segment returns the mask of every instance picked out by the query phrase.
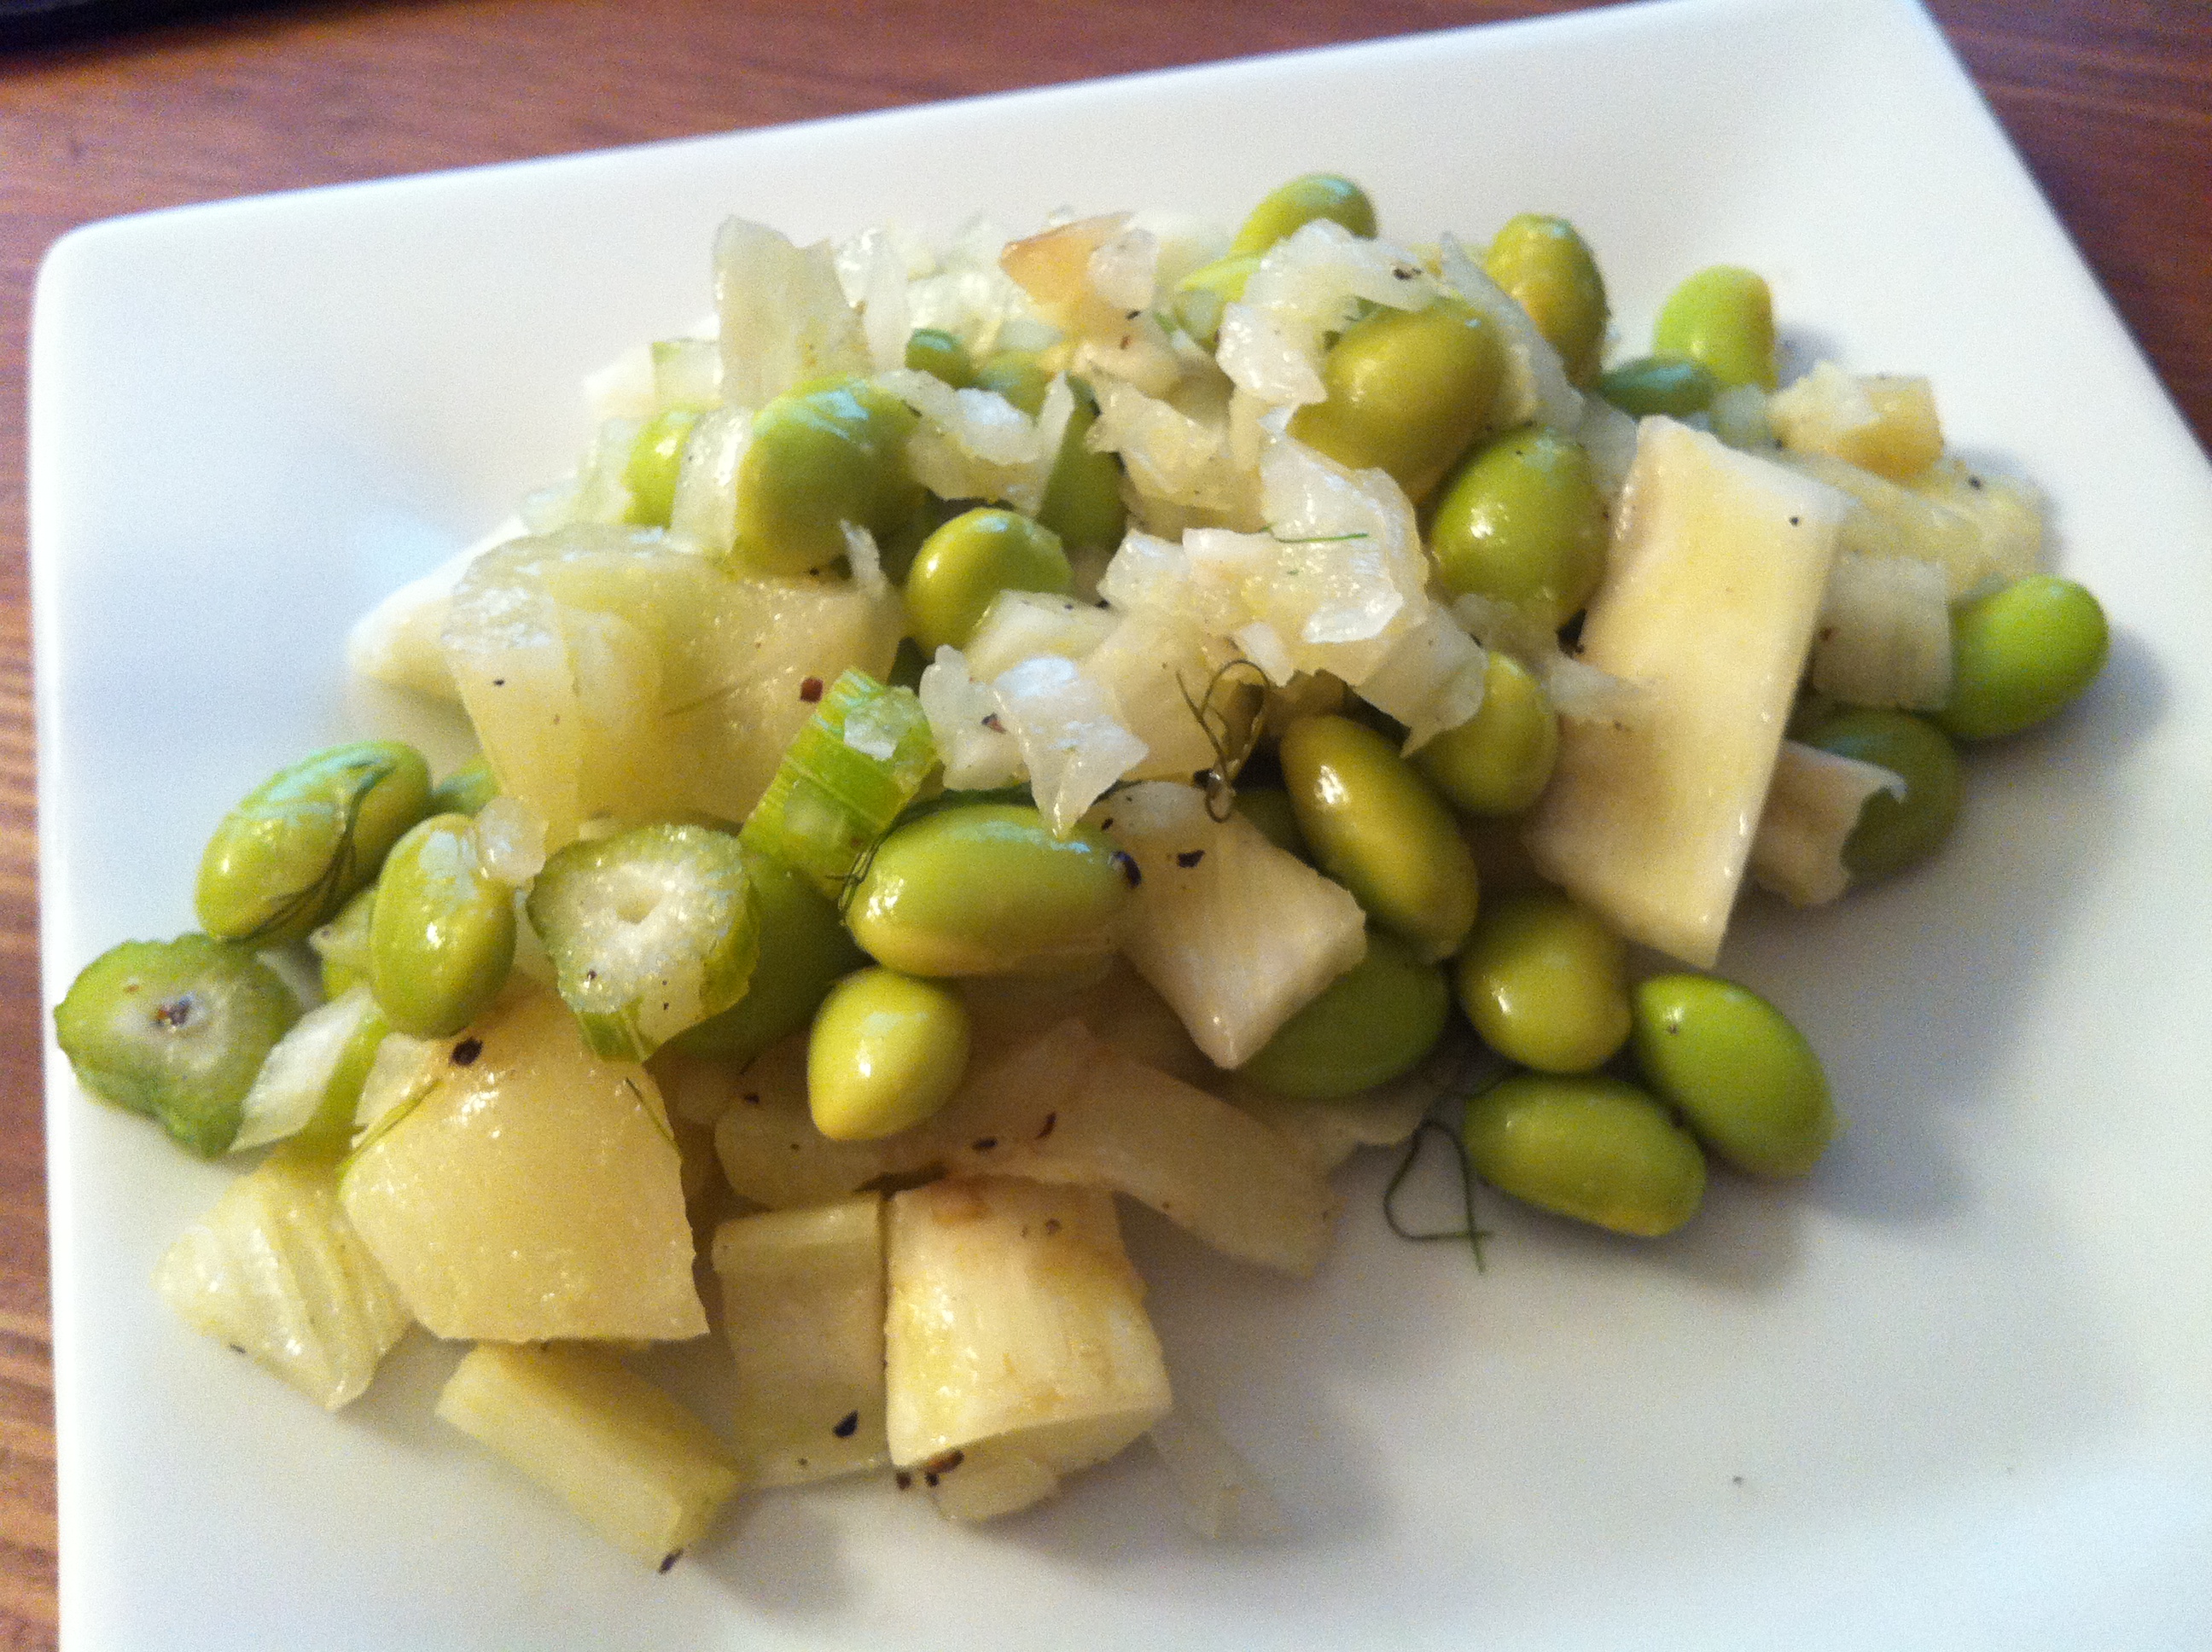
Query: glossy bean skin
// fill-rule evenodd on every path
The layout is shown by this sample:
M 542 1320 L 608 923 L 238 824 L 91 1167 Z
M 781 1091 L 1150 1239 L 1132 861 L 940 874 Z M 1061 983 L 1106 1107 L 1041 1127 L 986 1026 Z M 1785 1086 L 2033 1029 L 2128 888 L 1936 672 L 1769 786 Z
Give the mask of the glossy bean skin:
M 924 493 L 907 468 L 903 450 L 917 416 L 896 398 L 860 380 L 838 380 L 799 388 L 774 399 L 755 416 L 750 440 L 738 465 L 733 555 L 751 572 L 793 576 L 831 566 L 847 555 L 844 523 L 866 527 L 881 543 L 895 538 L 921 508 Z
M 1747 989 L 1718 978 L 1677 973 L 1641 982 L 1634 994 L 1634 1047 L 1638 1063 L 1655 1090 L 1683 1114 L 1690 1127 L 1719 1158 L 1738 1170 L 1761 1176 L 1795 1176 L 1809 1172 L 1837 1132 L 1838 1121 L 1821 1064 L 1800 1031 L 1770 1003 Z
M 1631 1021 L 1626 944 L 1593 914 L 1557 890 L 1535 890 L 1491 897 L 1455 965 L 1454 984 L 1462 1008 L 1489 1048 L 1522 1066 L 1554 1074 L 1588 1072 L 1608 1060 L 1628 1040 Z
M 1901 799 L 1884 791 L 1868 799 L 1841 856 L 1855 885 L 1875 882 L 1904 870 L 1933 854 L 1950 835 L 1959 813 L 1963 789 L 1963 770 L 1954 744 L 1934 723 L 1907 712 L 1852 708 L 1821 717 L 1801 733 L 1804 743 L 1831 753 L 1878 765 L 1902 777 L 1907 790 Z
M 427 763 L 415 748 L 396 741 L 363 741 L 326 750 L 282 771 L 249 793 L 218 825 L 203 856 L 194 899 L 202 927 L 209 935 L 270 948 L 298 941 L 336 914 L 356 891 L 373 881 L 392 845 L 424 815 L 431 790 Z
M 1127 527 L 1127 511 L 1121 492 L 1122 469 L 1118 454 L 1090 451 L 1085 440 L 1097 417 L 1097 404 L 1087 385 L 1073 380 L 1075 403 L 1036 517 L 1039 525 L 1058 536 L 1064 548 L 1079 549 L 1118 547 Z
M 1455 471 L 1435 507 L 1429 541 L 1441 580 L 1455 593 L 1473 592 L 1511 604 L 1548 629 L 1556 629 L 1584 605 L 1603 575 L 1607 550 L 1606 512 L 1587 452 L 1575 440 L 1540 427 L 1528 425 L 1493 438 L 1471 454 Z
M 813 1017 L 808 1048 L 807 1084 L 810 1108 L 817 1130 L 832 1140 L 875 1140 L 922 1122 L 943 1107 L 964 1076 L 970 1042 L 969 1017 L 963 999 L 952 988 L 872 966 L 849 975 L 833 987 Z
M 457 813 L 473 816 L 499 793 L 499 784 L 488 762 L 480 759 L 453 773 L 435 786 L 430 795 L 428 809 L 429 814 Z
M 2047 574 L 2024 578 L 1956 605 L 1953 612 L 1953 689 L 1936 721 L 1956 738 L 1972 740 L 1995 738 L 2024 731 L 2050 719 L 2078 697 L 2099 675 L 2109 653 L 2109 623 L 2095 596 L 2075 581 Z
M 421 1039 L 443 1037 L 460 1030 L 488 1006 L 505 983 L 513 963 L 518 930 L 513 891 L 485 873 L 478 862 L 471 819 L 453 813 L 422 821 L 396 845 L 379 883 L 369 932 L 369 981 L 378 1005 L 394 1029 Z
M 848 908 L 847 921 L 854 940 L 877 961 L 905 974 L 934 978 L 1070 966 L 1108 954 L 1115 944 L 1115 923 L 1129 895 L 1134 864 L 1099 833 L 1080 826 L 1066 840 L 1055 839 L 1035 808 L 1014 804 L 963 804 L 926 815 L 894 829 L 877 848 Z
M 1051 380 L 1035 352 L 1004 349 L 989 355 L 975 369 L 972 387 L 996 393 L 1033 419 L 1039 414 Z
M 1571 382 L 1586 386 L 1596 375 L 1610 316 L 1605 287 L 1594 255 L 1578 232 L 1565 218 L 1524 213 L 1509 221 L 1493 240 L 1484 258 L 1485 272 L 1525 309 L 1543 337 L 1559 351 Z
M 954 518 L 931 534 L 916 556 L 905 584 L 906 602 L 915 638 L 926 656 L 933 658 L 940 647 L 965 647 L 995 596 L 1008 590 L 1066 595 L 1073 590 L 1073 574 L 1057 534 L 1016 512 L 996 507 L 978 507 Z
M 1469 815 L 1487 817 L 1516 815 L 1533 805 L 1548 783 L 1557 759 L 1559 722 L 1540 682 L 1522 664 L 1501 651 L 1492 651 L 1486 665 L 1484 697 L 1475 716 L 1432 738 L 1414 755 L 1415 768 L 1456 808 Z
M 1300 831 L 1321 870 L 1347 888 L 1374 921 L 1407 941 L 1423 961 L 1440 960 L 1456 951 L 1475 920 L 1479 894 L 1474 860 L 1448 808 L 1386 738 L 1346 717 L 1322 716 L 1301 719 L 1285 730 L 1279 756 Z
M 1625 1081 L 1601 1075 L 1558 1076 L 1526 1073 L 1507 1078 L 1466 1103 L 1462 1138 L 1471 1167 L 1499 1191 L 1542 1209 L 1632 1236 L 1656 1237 L 1674 1231 L 1692 1218 L 1701 1204 L 1706 1180 L 1705 1163 L 1696 1140 L 1652 1097 Z
M 636 525 L 665 527 L 670 521 L 684 449 L 699 416 L 697 410 L 685 408 L 664 410 L 646 423 L 635 441 L 623 477 L 632 496 L 627 520 Z
M 1299 408 L 1288 427 L 1292 436 L 1349 468 L 1387 471 L 1416 504 L 1423 501 L 1488 423 L 1504 374 L 1504 355 L 1494 327 L 1456 299 L 1445 298 L 1414 313 L 1383 308 L 1347 326 L 1325 356 L 1322 374 L 1327 400 Z
M 1305 1099 L 1328 1100 L 1348 1096 L 1402 1076 L 1425 1059 L 1441 1037 L 1449 1017 L 1450 996 L 1442 968 L 1420 959 L 1407 944 L 1386 931 L 1371 931 L 1364 958 L 1292 1017 L 1239 1072 L 1267 1091 Z
M 1624 362 L 1604 373 L 1596 382 L 1599 394 L 1623 411 L 1637 418 L 1662 415 L 1680 419 L 1708 410 L 1720 386 L 1711 373 L 1700 362 L 1688 356 L 1653 355 Z
M 1376 234 L 1376 216 L 1371 200 L 1356 182 L 1333 173 L 1304 174 L 1277 187 L 1260 201 L 1241 227 L 1231 246 L 1231 255 L 1261 254 L 1307 223 L 1321 218 L 1334 222 L 1358 237 L 1371 238 Z
M 745 867 L 757 902 L 759 926 L 758 960 L 745 995 L 728 1008 L 674 1036 L 669 1046 L 686 1054 L 747 1063 L 810 1022 L 836 982 L 866 964 L 866 958 L 852 939 L 835 905 L 799 873 L 749 847 L 744 850 Z
M 927 373 L 956 389 L 969 387 L 975 384 L 975 364 L 963 342 L 949 331 L 935 328 L 921 328 L 911 333 L 905 347 L 903 364 L 908 369 Z
M 1705 366 L 1720 387 L 1751 386 L 1771 392 L 1778 381 L 1771 296 L 1766 282 L 1755 272 L 1736 266 L 1715 266 L 1697 272 L 1682 282 L 1668 299 L 1654 328 L 1653 353 L 1688 357 Z

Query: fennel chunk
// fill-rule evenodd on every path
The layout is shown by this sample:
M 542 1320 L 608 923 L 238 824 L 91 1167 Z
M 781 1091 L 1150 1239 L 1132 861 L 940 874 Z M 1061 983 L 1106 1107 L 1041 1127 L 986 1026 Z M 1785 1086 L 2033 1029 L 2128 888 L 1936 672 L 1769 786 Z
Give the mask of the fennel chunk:
M 1525 839 L 1540 869 L 1630 938 L 1702 969 L 1713 965 L 1740 886 L 1850 501 L 1831 489 L 1661 416 L 1640 427 L 1638 457 L 1623 499 L 1605 580 L 1589 608 L 1580 643 L 1585 661 L 1644 689 L 1634 721 L 1565 721 L 1554 780 L 1534 813 Z
M 736 1365 L 738 1394 L 734 1422 L 739 1467 L 751 1484 L 780 1486 L 884 1466 L 884 1269 L 880 1196 L 870 1193 L 816 1208 L 759 1213 L 725 1221 L 715 1233 L 711 1258 L 722 1288 L 725 1329 Z
M 885 1337 L 887 1430 L 892 1461 L 923 1479 L 948 1515 L 976 1519 L 1011 1512 L 1050 1493 L 1061 1476 L 1111 1457 L 1166 1415 L 1172 1403 L 1159 1344 L 1142 1306 L 1143 1288 L 1124 1254 L 1110 1193 L 989 1177 L 944 1181 L 896 1195 L 889 1206 Z

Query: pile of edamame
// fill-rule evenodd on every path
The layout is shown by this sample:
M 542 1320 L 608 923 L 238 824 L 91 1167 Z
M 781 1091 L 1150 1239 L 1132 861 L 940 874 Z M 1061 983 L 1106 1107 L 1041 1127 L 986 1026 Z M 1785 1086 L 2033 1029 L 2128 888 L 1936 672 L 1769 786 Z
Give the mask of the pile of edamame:
M 971 644 L 1006 592 L 1042 593 L 1081 607 L 1124 534 L 1254 525 L 1147 483 L 1124 446 L 1093 439 L 1123 355 L 1032 318 L 1021 345 L 947 325 L 913 328 L 902 366 L 1033 423 L 1056 392 L 1068 398 L 1056 448 L 1026 501 L 935 493 L 910 461 L 924 413 L 874 377 L 848 373 L 792 385 L 751 414 L 714 554 L 735 578 L 860 579 L 859 532 L 899 593 L 907 640 L 889 671 L 810 684 L 817 712 L 750 819 L 601 820 L 521 877 L 489 851 L 479 824 L 503 785 L 483 763 L 433 784 L 422 756 L 398 741 L 366 739 L 311 756 L 252 790 L 216 827 L 199 870 L 194 934 L 118 946 L 88 965 L 55 1012 L 60 1044 L 90 1094 L 153 1117 L 192 1152 L 214 1157 L 273 1129 L 345 1151 L 364 1078 L 383 1039 L 461 1035 L 534 950 L 600 1054 L 643 1061 L 664 1048 L 738 1064 L 804 1036 L 816 1123 L 832 1139 L 879 1138 L 924 1121 L 961 1086 L 972 1038 L 959 978 L 1085 968 L 1115 951 L 1138 871 L 1098 818 L 1056 833 L 1025 787 L 948 793 L 911 689 L 926 664 Z M 1664 303 L 1647 353 L 1607 365 L 1612 319 L 1596 258 L 1570 222 L 1528 214 L 1504 224 L 1480 258 L 1482 276 L 1514 309 L 1505 321 L 1447 284 L 1417 308 L 1349 301 L 1316 344 L 1318 388 L 1272 431 L 1351 472 L 1382 472 L 1417 516 L 1431 594 L 1441 610 L 1466 597 L 1516 621 L 1480 659 L 1479 708 L 1409 752 L 1406 728 L 1343 678 L 1314 670 L 1246 692 L 1214 727 L 1206 683 L 1182 685 L 1221 760 L 1190 782 L 1356 900 L 1367 928 L 1364 957 L 1295 1012 L 1221 1088 L 1329 1101 L 1411 1072 L 1462 1019 L 1513 1072 L 1463 1104 L 1462 1140 L 1474 1170 L 1516 1199 L 1629 1235 L 1669 1233 L 1697 1212 L 1711 1160 L 1759 1177 L 1808 1172 L 1838 1127 L 1820 1061 L 1783 1014 L 1748 988 L 1705 974 L 1643 971 L 1603 918 L 1534 876 L 1515 825 L 1544 793 L 1560 742 L 1553 665 L 1605 575 L 1613 496 L 1595 416 L 1686 419 L 1753 451 L 1778 450 L 1763 409 L 1778 379 L 1772 298 L 1759 275 L 1731 265 L 1692 273 Z M 1948 697 L 1917 709 L 1802 695 L 1793 737 L 1896 776 L 1863 806 L 1840 851 L 1853 885 L 1904 874 L 1941 847 L 1960 807 L 1962 749 L 2034 729 L 2082 694 L 2105 660 L 2107 626 L 2094 597 L 2072 580 L 2035 571 L 1954 593 Z M 1361 244 L 1376 236 L 1375 205 L 1347 179 L 1313 174 L 1266 196 L 1237 233 L 1161 278 L 1125 322 L 1164 342 L 1176 387 L 1153 398 L 1195 428 L 1232 428 L 1235 402 L 1210 353 L 1251 331 L 1243 296 L 1291 237 L 1321 223 Z M 640 421 L 619 459 L 618 521 L 642 531 L 670 526 L 710 407 L 687 404 Z M 351 1009 L 300 1094 L 254 1102 L 258 1077 L 303 1009 L 262 955 L 312 944 L 328 1005 Z M 1570 428 L 1528 416 L 1528 385 L 1555 374 L 1593 416 Z M 1435 276 L 1437 249 L 1408 248 L 1403 278 Z M 1078 284 L 1062 318 L 1104 301 Z M 1911 491 L 1921 472 L 1875 478 Z

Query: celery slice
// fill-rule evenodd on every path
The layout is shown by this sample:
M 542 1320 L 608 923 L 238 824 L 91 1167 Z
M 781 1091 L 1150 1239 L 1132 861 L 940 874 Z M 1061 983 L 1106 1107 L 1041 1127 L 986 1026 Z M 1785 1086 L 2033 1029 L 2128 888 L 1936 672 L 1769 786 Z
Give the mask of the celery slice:
M 831 686 L 817 711 L 787 749 L 776 774 L 742 832 L 745 844 L 800 872 L 832 899 L 838 899 L 868 851 L 921 792 L 938 766 L 938 755 L 920 699 L 910 690 L 887 687 L 859 671 L 848 671 Z
M 555 967 L 556 986 L 594 1052 L 604 1059 L 642 1060 L 669 1038 L 735 1004 L 747 991 L 758 953 L 759 905 L 738 838 L 697 826 L 655 824 L 597 841 L 573 843 L 546 862 L 527 902 L 528 916 Z

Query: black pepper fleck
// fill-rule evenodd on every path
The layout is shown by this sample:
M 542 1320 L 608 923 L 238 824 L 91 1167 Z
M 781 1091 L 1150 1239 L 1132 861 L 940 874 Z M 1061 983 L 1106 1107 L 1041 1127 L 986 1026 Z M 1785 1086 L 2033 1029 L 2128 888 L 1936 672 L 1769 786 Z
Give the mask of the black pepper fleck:
M 1206 852 L 1202 849 L 1184 852 L 1180 852 L 1175 856 L 1178 866 L 1187 869 L 1196 866 L 1203 859 Z
M 454 1065 L 463 1066 L 472 1065 L 482 1054 L 483 1042 L 479 1038 L 471 1036 L 462 1041 L 455 1046 L 451 1054 L 451 1060 Z
M 681 1550 L 669 1552 L 664 1557 L 658 1568 L 659 1572 L 665 1575 L 672 1568 L 681 1556 Z
M 998 1144 L 998 1139 L 988 1136 L 975 1139 L 971 1145 L 971 1150 L 979 1152 L 986 1152 L 994 1150 Z
M 910 1489 L 914 1479 L 910 1473 L 902 1469 L 895 1472 L 895 1484 L 899 1490 L 903 1491 Z
M 821 677 L 810 676 L 803 680 L 799 687 L 799 695 L 803 702 L 811 704 L 820 701 L 823 692 L 823 684 Z
M 1132 888 L 1139 887 L 1142 880 L 1141 870 L 1134 859 L 1125 852 L 1118 851 L 1112 856 L 1113 861 L 1119 865 L 1127 884 Z
M 1057 1114 L 1056 1111 L 1048 1113 L 1042 1124 L 1036 1133 L 1035 1139 L 1041 1140 L 1050 1135 L 1056 1127 Z
M 833 1426 L 832 1433 L 838 1438 L 851 1438 L 856 1432 L 859 1422 L 859 1414 L 856 1410 L 849 1412 Z

